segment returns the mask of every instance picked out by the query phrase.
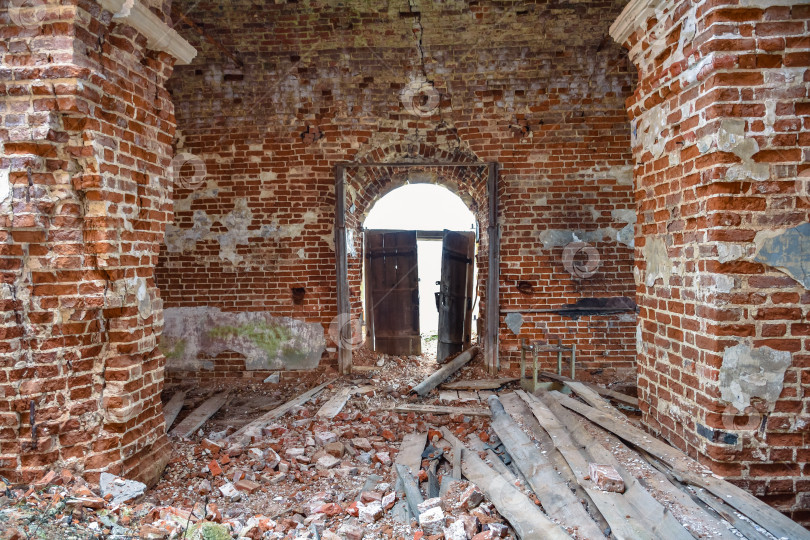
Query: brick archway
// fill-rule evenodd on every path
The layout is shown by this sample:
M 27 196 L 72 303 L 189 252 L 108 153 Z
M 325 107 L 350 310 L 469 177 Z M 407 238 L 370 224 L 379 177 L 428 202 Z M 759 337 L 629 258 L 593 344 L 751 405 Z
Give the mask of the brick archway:
M 338 165 L 336 169 L 336 186 L 335 234 L 338 314 L 340 335 L 337 341 L 339 367 L 344 373 L 351 370 L 351 319 L 358 320 L 362 310 L 358 287 L 362 278 L 362 258 L 358 257 L 362 217 L 375 201 L 399 184 L 404 170 L 421 172 L 432 171 L 432 177 L 444 179 L 446 183 L 456 187 L 455 192 L 469 193 L 476 207 L 475 213 L 483 232 L 486 223 L 486 234 L 480 234 L 479 254 L 487 253 L 486 264 L 478 263 L 481 279 L 486 282 L 485 294 L 481 295 L 487 304 L 483 315 L 486 321 L 485 344 L 486 362 L 491 372 L 497 372 L 498 317 L 487 317 L 487 313 L 498 312 L 498 263 L 499 242 L 497 232 L 497 163 L 481 163 L 468 153 L 443 151 L 426 145 L 416 145 L 403 151 L 402 145 L 398 144 L 369 152 L 362 161 Z M 487 213 L 483 217 L 480 208 L 481 193 L 485 196 Z M 356 196 L 346 197 L 351 190 Z M 360 213 L 356 201 L 362 205 Z

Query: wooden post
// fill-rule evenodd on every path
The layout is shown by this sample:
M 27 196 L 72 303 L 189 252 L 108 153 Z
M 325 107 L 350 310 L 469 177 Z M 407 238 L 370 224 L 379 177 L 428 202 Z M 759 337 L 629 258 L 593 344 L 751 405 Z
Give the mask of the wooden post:
M 351 372 L 352 358 L 352 351 L 351 344 L 353 343 L 352 332 L 348 277 L 348 262 L 345 212 L 346 208 L 345 193 L 345 167 L 339 164 L 335 170 L 335 243 L 337 287 L 337 301 L 338 341 L 337 345 L 339 370 L 341 374 L 347 374 Z
M 496 375 L 500 369 L 498 352 L 499 308 L 499 254 L 500 246 L 499 229 L 497 220 L 498 210 L 498 167 L 496 162 L 489 162 L 488 167 L 488 202 L 489 206 L 488 233 L 488 274 L 486 288 L 486 315 L 485 360 L 491 375 Z

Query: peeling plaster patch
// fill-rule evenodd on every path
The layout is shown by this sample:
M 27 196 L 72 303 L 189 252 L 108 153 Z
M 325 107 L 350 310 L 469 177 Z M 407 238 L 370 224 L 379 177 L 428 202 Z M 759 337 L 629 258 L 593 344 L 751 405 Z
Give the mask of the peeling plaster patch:
M 629 223 L 635 223 L 637 218 L 635 210 L 631 209 L 614 209 L 611 213 L 613 219 L 618 222 Z
M 736 243 L 718 242 L 717 245 L 718 258 L 720 262 L 728 262 L 742 258 L 745 252 L 744 246 Z
M 670 277 L 672 273 L 672 263 L 669 258 L 663 238 L 658 237 L 648 238 L 643 250 L 644 259 L 646 262 L 646 270 L 645 283 L 648 287 L 652 287 L 658 279 L 662 279 L 663 286 L 668 286 Z
M 519 313 L 513 313 L 515 312 L 507 314 L 505 318 L 505 322 L 509 330 L 515 335 L 519 335 L 521 327 L 523 323 L 523 316 Z
M 591 231 L 578 231 L 559 229 L 549 229 L 541 231 L 537 234 L 538 241 L 543 245 L 542 249 L 547 250 L 556 247 L 563 247 L 573 242 L 581 242 L 594 243 L 609 240 L 617 241 L 618 236 L 621 231 L 613 228 L 601 228 Z
M 10 173 L 9 169 L 3 168 L 5 169 L 0 169 L 0 204 L 6 203 L 9 198 L 11 194 Z
M 193 215 L 193 225 L 191 229 L 182 229 L 172 224 L 166 225 L 165 242 L 167 247 L 167 251 L 171 253 L 178 253 L 193 249 L 198 241 L 207 238 L 210 233 L 210 229 L 213 222 L 203 210 L 196 210 Z
M 350 257 L 358 257 L 357 249 L 355 241 L 355 230 L 348 228 L 346 230 L 347 254 Z
M 634 242 L 635 238 L 635 223 L 629 223 L 625 227 L 618 231 L 616 239 L 619 243 L 631 248 L 634 248 L 635 244 Z
M 234 209 L 229 213 L 223 216 L 219 221 L 227 230 L 227 232 L 218 236 L 220 247 L 219 259 L 227 260 L 235 265 L 241 263 L 243 258 L 236 253 L 237 246 L 241 244 L 248 244 L 248 239 L 249 233 L 248 228 L 252 222 L 253 216 L 252 211 L 248 208 L 246 199 L 236 199 Z
M 616 179 L 618 184 L 623 185 L 633 185 L 633 169 L 632 165 L 625 165 L 623 166 L 614 166 L 610 168 L 609 172 L 610 176 Z
M 791 354 L 786 351 L 780 351 L 767 347 L 753 348 L 749 345 L 741 343 L 725 350 L 719 376 L 719 382 L 722 399 L 732 404 L 738 411 L 743 412 L 751 405 L 751 399 L 756 397 L 763 399 L 771 408 L 781 393 L 785 372 L 791 363 Z
M 655 158 L 659 158 L 663 154 L 666 142 L 666 139 L 660 135 L 667 124 L 666 119 L 669 112 L 668 107 L 664 107 L 665 103 L 656 106 L 642 114 L 638 120 L 636 137 L 644 149 L 649 150 Z
M 296 370 L 313 369 L 318 366 L 326 344 L 322 325 L 286 317 L 278 317 L 268 312 L 222 312 L 219 308 L 202 306 L 190 308 L 169 308 L 164 310 L 165 325 L 160 347 L 167 360 L 167 370 L 188 370 L 213 369 L 213 364 L 200 356 L 213 357 L 225 351 L 234 351 L 244 356 L 246 369 L 285 369 Z
M 783 272 L 797 281 L 806 289 L 810 289 L 810 223 L 806 223 L 800 226 L 784 231 L 760 231 L 756 236 L 754 241 L 758 248 L 754 260 L 766 264 Z
M 682 78 L 686 83 L 685 87 L 695 83 L 700 72 L 706 65 L 711 65 L 714 59 L 714 52 L 712 52 L 687 68 L 682 74 Z

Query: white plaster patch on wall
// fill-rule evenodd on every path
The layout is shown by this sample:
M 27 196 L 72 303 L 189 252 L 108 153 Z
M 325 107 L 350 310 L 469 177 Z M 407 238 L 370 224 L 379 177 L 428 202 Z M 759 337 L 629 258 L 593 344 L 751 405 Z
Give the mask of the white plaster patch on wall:
M 725 349 L 719 375 L 719 385 L 722 399 L 732 404 L 738 411 L 743 412 L 750 406 L 752 398 L 760 398 L 772 409 L 782 390 L 785 372 L 791 363 L 791 354 L 787 351 L 781 351 L 768 347 L 752 348 L 750 344 L 741 343 Z
M 721 262 L 727 262 L 740 259 L 745 255 L 745 248 L 742 244 L 723 242 L 717 242 L 716 246 L 718 254 L 718 260 Z
M 314 369 L 318 365 L 326 344 L 323 326 L 319 323 L 312 323 L 288 317 L 278 317 L 269 312 L 224 312 L 215 307 L 200 306 L 181 308 L 169 308 L 164 311 L 165 326 L 160 347 L 167 360 L 167 370 L 195 370 L 214 367 L 210 362 L 206 363 L 205 357 L 214 357 L 225 351 L 233 351 L 245 356 L 246 369 Z
M 615 178 L 619 185 L 633 185 L 633 165 L 621 165 L 619 166 L 612 166 L 608 172 L 610 177 Z
M 651 287 L 660 279 L 665 287 L 669 285 L 669 279 L 672 274 L 672 262 L 669 257 L 666 245 L 663 238 L 659 236 L 657 237 L 647 238 L 646 243 L 643 249 L 643 257 L 646 263 L 646 267 L 644 279 L 646 286 Z
M 666 119 L 669 112 L 669 106 L 664 103 L 662 103 L 645 112 L 638 118 L 634 138 L 644 149 L 649 150 L 656 159 L 660 157 L 663 153 L 665 148 L 666 140 L 662 135 L 662 133 L 667 124 Z

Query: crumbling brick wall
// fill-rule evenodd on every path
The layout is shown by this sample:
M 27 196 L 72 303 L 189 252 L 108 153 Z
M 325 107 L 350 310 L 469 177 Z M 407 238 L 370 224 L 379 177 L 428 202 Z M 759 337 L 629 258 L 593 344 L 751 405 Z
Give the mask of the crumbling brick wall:
M 146 39 L 128 26 L 111 23 L 111 15 L 91 0 L 35 4 L 3 1 L 0 16 L 3 93 L 0 130 L 3 151 L 0 184 L 2 239 L 0 270 L 3 311 L 0 356 L 0 475 L 13 480 L 38 480 L 45 468 L 76 468 L 94 481 L 103 470 L 150 482 L 156 478 L 169 456 L 160 400 L 164 360 L 156 345 L 162 324 L 161 303 L 153 274 L 165 226 L 171 219 L 171 190 L 166 173 L 171 159 L 174 122 L 172 103 L 164 86 L 175 62 L 169 55 L 145 50 Z
M 272 328 L 290 328 L 294 321 L 325 328 L 324 346 L 335 347 L 328 329 L 337 314 L 333 237 L 335 164 L 439 155 L 500 163 L 501 294 L 504 308 L 529 310 L 517 336 L 500 320 L 502 366 L 516 368 L 519 340 L 558 336 L 579 346 L 584 377 L 635 380 L 634 313 L 571 320 L 540 311 L 591 296 L 633 296 L 632 237 L 633 208 L 629 130 L 624 102 L 635 79 L 624 53 L 606 33 L 625 2 L 611 0 L 554 6 L 546 2 L 409 2 L 316 1 L 293 4 L 255 3 L 239 0 L 223 5 L 188 2 L 176 3 L 216 44 L 200 38 L 191 29 L 179 29 L 201 52 L 193 65 L 179 68 L 169 83 L 178 113 L 178 151 L 200 166 L 175 196 L 175 221 L 170 227 L 158 270 L 172 349 L 182 344 L 178 365 L 183 371 L 212 369 L 201 348 L 186 348 L 201 332 L 169 321 L 204 308 L 215 326 L 224 313 L 251 313 Z M 577 274 L 574 264 L 567 271 L 563 251 L 576 238 L 594 247 L 593 273 Z M 358 176 L 349 175 L 349 224 L 360 227 L 362 215 L 374 201 L 359 191 Z M 486 212 L 486 183 L 472 188 L 454 179 L 438 178 L 476 201 L 478 216 Z M 360 249 L 350 253 L 354 315 L 360 307 Z M 291 362 L 268 353 L 264 362 L 287 370 Z M 531 281 L 535 292 L 529 296 L 516 291 L 518 281 Z M 382 191 L 399 180 L 388 175 L 375 179 Z M 307 290 L 302 304 L 293 303 L 292 288 Z M 486 266 L 479 263 L 480 279 L 486 279 Z M 355 246 L 360 246 L 359 230 L 354 231 Z
M 810 377 L 806 319 L 810 295 L 807 274 L 810 140 L 808 99 L 810 87 L 810 6 L 791 2 L 717 1 L 660 1 L 635 21 L 625 21 L 629 55 L 639 70 L 639 84 L 628 105 L 632 117 L 636 191 L 639 208 L 636 255 L 639 306 L 639 387 L 644 423 L 721 474 L 803 523 L 810 522 L 808 430 L 810 401 L 805 394 Z

